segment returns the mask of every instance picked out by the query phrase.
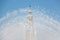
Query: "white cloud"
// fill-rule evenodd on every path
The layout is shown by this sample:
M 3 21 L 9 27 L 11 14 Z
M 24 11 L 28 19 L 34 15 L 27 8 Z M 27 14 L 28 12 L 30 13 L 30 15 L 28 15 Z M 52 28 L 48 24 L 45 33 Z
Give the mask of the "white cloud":
M 44 13 L 46 13 L 45 11 L 39 11 L 39 10 L 36 10 L 34 9 L 32 13 L 33 13 L 33 24 L 36 32 L 35 33 L 36 33 L 36 40 L 60 40 L 59 36 L 60 37 L 60 23 L 55 20 L 53 18 L 50 18 L 48 15 L 44 15 Z M 12 12 L 7 13 L 8 14 L 0 19 L 0 23 L 2 23 L 1 28 L 0 28 L 0 35 L 2 35 L 0 36 L 0 40 L 25 40 L 25 21 L 26 21 L 26 19 L 25 16 L 20 16 L 18 15 L 18 11 L 16 10 Z M 23 11 L 23 10 L 19 9 L 20 13 L 21 13 L 21 11 Z M 24 12 L 26 12 L 27 9 L 26 8 Z M 9 17 L 7 18 L 7 17 Z M 2 23 L 3 22 L 3 23 Z
M 0 22 L 6 19 L 5 18 L 5 17 L 1 18 L 0 17 Z
M 9 18 L 9 17 L 18 15 L 18 12 L 19 11 L 15 10 L 11 12 L 7 12 L 6 17 Z
M 28 8 L 22 8 L 18 10 L 20 11 L 18 12 L 22 13 L 26 13 L 28 10 Z

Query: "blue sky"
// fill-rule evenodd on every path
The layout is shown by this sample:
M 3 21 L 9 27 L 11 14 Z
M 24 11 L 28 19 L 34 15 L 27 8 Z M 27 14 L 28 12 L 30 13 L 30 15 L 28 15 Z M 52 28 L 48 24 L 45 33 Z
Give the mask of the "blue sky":
M 27 7 L 30 5 L 34 8 L 35 6 L 37 9 L 38 5 L 40 8 L 45 8 L 49 10 L 50 8 L 53 12 L 55 10 L 56 12 L 56 9 L 58 13 L 56 14 L 59 15 L 60 15 L 60 11 L 59 13 L 60 9 L 60 0 L 0 0 L 0 18 L 5 15 L 7 11 L 11 11 L 17 9 Z M 50 14 L 51 14 L 51 13 L 50 12 Z

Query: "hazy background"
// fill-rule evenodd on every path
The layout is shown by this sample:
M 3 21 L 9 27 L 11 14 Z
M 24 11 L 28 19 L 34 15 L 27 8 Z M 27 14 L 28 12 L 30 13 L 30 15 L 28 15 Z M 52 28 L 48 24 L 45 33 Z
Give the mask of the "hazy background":
M 35 29 L 35 39 L 38 40 L 60 40 L 60 0 L 0 0 L 0 40 L 25 40 L 25 36 L 26 38 L 25 33 L 25 29 L 26 25 L 25 27 L 27 12 L 27 10 L 29 6 L 30 4 L 31 6 L 33 18 L 33 25 Z

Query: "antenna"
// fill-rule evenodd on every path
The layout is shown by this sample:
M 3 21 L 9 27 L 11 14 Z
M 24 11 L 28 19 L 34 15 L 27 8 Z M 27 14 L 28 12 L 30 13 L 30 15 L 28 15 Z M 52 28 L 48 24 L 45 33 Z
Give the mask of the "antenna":
M 31 14 L 32 13 L 31 6 L 30 4 L 29 7 L 27 11 L 28 11 L 28 14 Z
M 31 5 L 29 5 L 29 8 L 31 8 Z

